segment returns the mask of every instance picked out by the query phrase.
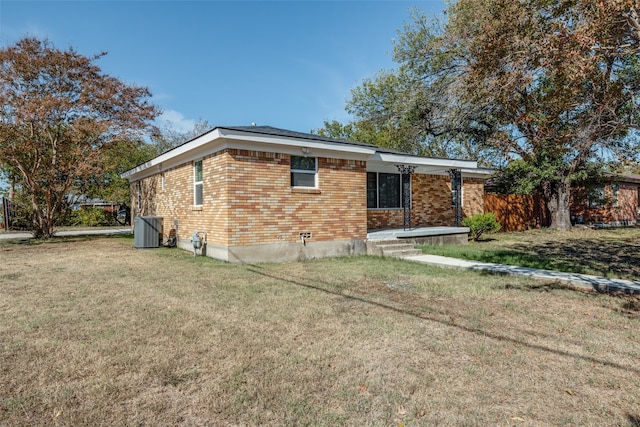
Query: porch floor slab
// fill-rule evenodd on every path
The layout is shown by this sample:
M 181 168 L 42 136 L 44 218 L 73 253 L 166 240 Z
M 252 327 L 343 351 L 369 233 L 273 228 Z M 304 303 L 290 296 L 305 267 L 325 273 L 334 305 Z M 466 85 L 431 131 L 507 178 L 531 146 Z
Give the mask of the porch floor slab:
M 371 230 L 367 232 L 367 240 L 382 240 L 405 239 L 425 237 L 440 236 L 463 234 L 468 234 L 470 228 L 464 227 L 418 227 L 407 230 L 401 229 L 389 229 Z

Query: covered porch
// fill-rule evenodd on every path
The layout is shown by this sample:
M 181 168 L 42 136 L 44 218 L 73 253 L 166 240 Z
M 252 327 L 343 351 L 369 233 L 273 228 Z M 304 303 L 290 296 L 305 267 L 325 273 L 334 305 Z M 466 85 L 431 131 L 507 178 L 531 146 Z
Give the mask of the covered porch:
M 398 228 L 376 229 L 369 230 L 367 234 L 366 247 L 366 251 L 368 255 L 400 257 L 413 256 L 422 254 L 421 250 L 416 248 L 417 245 L 432 245 L 455 244 L 459 245 L 468 243 L 468 236 L 469 228 L 462 227 L 434 226 L 432 227 Z

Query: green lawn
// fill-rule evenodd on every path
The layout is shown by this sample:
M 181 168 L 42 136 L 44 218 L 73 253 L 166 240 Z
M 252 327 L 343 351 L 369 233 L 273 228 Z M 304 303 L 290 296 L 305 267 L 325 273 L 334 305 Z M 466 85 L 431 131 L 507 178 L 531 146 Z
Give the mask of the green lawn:
M 636 426 L 640 417 L 640 304 L 634 299 L 574 291 L 522 278 L 492 276 L 467 271 L 440 269 L 396 259 L 360 257 L 277 264 L 232 265 L 194 256 L 178 249 L 134 250 L 131 237 L 53 239 L 47 243 L 0 241 L 0 426 L 47 425 L 324 426 L 539 425 L 597 425 Z
M 603 229 L 576 229 L 569 232 L 561 232 L 546 230 L 532 230 L 524 232 L 499 233 L 488 235 L 479 242 L 470 242 L 466 245 L 420 246 L 424 253 L 488 262 L 595 275 L 633 280 L 640 280 L 640 226 L 631 228 Z

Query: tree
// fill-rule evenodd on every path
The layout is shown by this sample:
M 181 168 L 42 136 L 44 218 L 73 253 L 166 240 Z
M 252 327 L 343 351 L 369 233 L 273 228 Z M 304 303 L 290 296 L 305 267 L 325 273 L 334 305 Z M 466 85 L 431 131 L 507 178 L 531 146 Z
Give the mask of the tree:
M 199 119 L 189 131 L 177 131 L 170 122 L 161 128 L 152 128 L 150 143 L 142 141 L 119 141 L 113 144 L 109 150 L 105 150 L 99 158 L 99 163 L 94 169 L 101 172 L 95 173 L 83 180 L 78 189 L 79 193 L 90 197 L 103 199 L 108 201 L 126 203 L 130 197 L 130 186 L 128 180 L 120 177 L 122 173 L 135 167 L 210 130 L 212 126 L 205 120 Z
M 71 49 L 64 51 L 58 50 L 47 41 L 27 37 L 0 51 L 0 162 L 19 172 L 20 184 L 27 194 L 32 212 L 32 227 L 35 237 L 42 238 L 51 237 L 56 219 L 64 212 L 67 194 L 92 176 L 102 173 L 100 169 L 112 148 L 140 140 L 159 110 L 147 101 L 151 95 L 147 88 L 131 86 L 103 73 L 95 62 L 107 53 L 86 57 Z
M 0 166 L 0 183 L 6 183 L 6 195 L 10 201 L 14 199 L 15 191 L 19 174 L 15 169 L 8 165 Z
M 502 165 L 518 159 L 519 180 L 526 181 L 520 186 L 538 189 L 543 195 L 551 212 L 551 228 L 570 229 L 569 200 L 571 183 L 584 178 L 590 165 L 618 160 L 637 161 L 639 145 L 635 132 L 638 128 L 638 102 L 635 95 L 640 88 L 640 63 L 639 59 L 640 23 L 634 0 L 611 0 L 600 2 L 589 0 L 459 0 L 448 7 L 446 23 L 430 22 L 421 14 L 415 13 L 412 21 L 401 30 L 394 51 L 394 58 L 400 65 L 398 71 L 380 74 L 374 81 L 367 80 L 356 90 L 346 109 L 362 120 L 391 123 L 400 128 L 411 129 L 433 150 L 443 142 L 454 141 L 454 149 L 479 154 Z M 395 89 L 388 82 L 396 82 Z
M 637 158 L 638 140 L 629 136 L 629 132 L 638 127 L 638 104 L 634 96 L 640 87 L 638 20 L 633 1 L 542 0 L 521 2 L 501 1 L 462 0 L 452 6 L 446 38 L 464 43 L 467 72 L 464 77 L 465 98 L 484 107 L 497 121 L 496 133 L 492 143 L 508 157 L 521 159 L 528 165 L 529 177 L 545 198 L 551 214 L 552 228 L 567 229 L 571 227 L 569 212 L 570 187 L 572 182 L 583 179 L 588 166 L 599 156 L 618 159 Z
M 156 147 L 152 144 L 141 141 L 115 141 L 108 150 L 104 150 L 94 168 L 94 173 L 87 176 L 76 186 L 77 193 L 90 197 L 118 203 L 130 203 L 130 185 L 128 180 L 119 175 L 151 159 L 157 155 Z
M 441 24 L 437 20 L 431 21 L 416 10 L 413 14 L 413 20 L 401 30 L 395 44 L 393 58 L 399 65 L 397 70 L 382 70 L 372 78 L 365 79 L 359 86 L 353 89 L 345 110 L 354 117 L 354 121 L 342 126 L 352 129 L 355 136 L 366 136 L 361 141 L 413 154 L 438 157 L 472 158 L 487 166 L 494 163 L 495 152 L 484 143 L 494 130 L 494 122 L 479 106 L 466 101 L 457 94 L 460 84 L 459 76 L 464 72 L 459 66 L 455 46 L 442 46 Z M 330 133 L 338 128 L 336 123 L 325 123 L 325 127 L 317 133 Z
M 157 155 L 161 154 L 203 134 L 209 131 L 213 128 L 208 121 L 200 118 L 194 125 L 193 129 L 181 132 L 177 130 L 173 127 L 173 123 L 169 122 L 162 128 L 157 130 L 152 137 L 152 142 L 156 149 Z
M 311 132 L 321 136 L 333 138 L 360 142 L 388 148 L 401 150 L 402 141 L 397 138 L 397 133 L 392 129 L 386 129 L 377 127 L 370 122 L 360 121 L 343 124 L 338 121 L 334 120 L 332 121 L 325 121 L 323 128 L 317 129 L 312 129 Z

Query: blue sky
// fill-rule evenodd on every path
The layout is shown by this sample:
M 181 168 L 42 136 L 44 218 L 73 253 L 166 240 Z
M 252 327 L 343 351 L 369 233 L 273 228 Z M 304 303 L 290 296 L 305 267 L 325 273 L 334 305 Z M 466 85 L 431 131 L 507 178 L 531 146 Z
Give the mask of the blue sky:
M 440 15 L 445 7 L 442 1 L 148 1 L 56 1 L 0 0 L 0 46 L 8 46 L 26 35 L 49 39 L 59 49 L 71 47 L 88 56 L 107 50 L 108 55 L 98 61 L 104 72 L 129 83 L 148 87 L 153 94 L 153 102 L 164 111 L 163 119 L 169 119 L 177 130 L 189 130 L 197 119 L 203 119 L 214 125 L 267 125 L 305 132 L 321 127 L 324 120 L 348 121 L 344 106 L 352 88 L 381 69 L 394 68 L 391 54 L 396 33 L 410 17 L 412 8 L 417 7 L 430 15 Z

